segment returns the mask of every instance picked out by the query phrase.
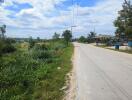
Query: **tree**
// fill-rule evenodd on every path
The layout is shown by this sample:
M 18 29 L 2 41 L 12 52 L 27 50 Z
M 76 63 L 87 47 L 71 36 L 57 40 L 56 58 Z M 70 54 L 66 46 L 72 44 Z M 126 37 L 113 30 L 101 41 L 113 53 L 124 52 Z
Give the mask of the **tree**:
M 87 39 L 83 36 L 82 35 L 79 39 L 79 43 L 80 42 L 84 43 L 87 42 Z
M 125 1 L 122 6 L 123 8 L 123 9 L 119 11 L 119 16 L 118 17 L 114 22 L 115 27 L 117 27 L 116 32 L 116 36 L 120 37 L 119 38 L 123 36 L 121 35 L 125 35 L 125 36 L 129 38 L 127 39 L 132 39 L 132 6 L 130 1 L 126 1 L 126 0 Z
M 33 48 L 35 44 L 35 42 L 32 37 L 29 37 L 29 48 Z
M 89 43 L 94 42 L 96 34 L 96 33 L 91 31 L 90 34 L 89 33 L 87 38 Z
M 40 37 L 37 37 L 37 42 L 40 42 L 41 38 L 40 40 Z
M 90 32 L 89 36 L 90 38 L 94 38 L 96 35 L 96 33 L 94 32 Z
M 2 34 L 1 35 L 4 40 L 5 36 L 6 30 L 6 25 L 2 25 L 4 26 L 0 27 L 0 30 Z
M 54 41 L 55 40 L 59 39 L 60 35 L 61 34 L 57 34 L 56 31 L 53 36 Z
M 69 41 L 70 42 L 72 38 L 72 32 L 69 30 L 65 30 L 62 35 L 63 36 L 66 43 L 68 46 Z

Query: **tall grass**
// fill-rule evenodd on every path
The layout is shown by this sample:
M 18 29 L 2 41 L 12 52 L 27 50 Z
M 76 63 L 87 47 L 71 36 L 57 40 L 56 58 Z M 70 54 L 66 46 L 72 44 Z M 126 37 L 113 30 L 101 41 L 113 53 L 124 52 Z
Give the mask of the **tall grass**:
M 70 71 L 71 67 L 71 63 L 70 59 L 72 54 L 73 49 L 72 45 L 68 47 L 67 47 L 61 42 L 55 41 L 57 42 L 51 42 L 38 44 L 33 48 L 28 51 L 28 49 L 23 51 L 20 50 L 16 52 L 11 54 L 7 54 L 0 58 L 0 99 L 3 100 L 61 100 L 63 96 L 63 92 L 61 89 L 65 84 L 65 78 L 66 74 Z

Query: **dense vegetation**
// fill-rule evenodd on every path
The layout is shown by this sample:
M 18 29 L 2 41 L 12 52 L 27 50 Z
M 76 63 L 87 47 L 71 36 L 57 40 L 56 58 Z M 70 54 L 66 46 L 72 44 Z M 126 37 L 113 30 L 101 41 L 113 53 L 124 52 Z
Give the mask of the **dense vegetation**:
M 13 39 L 4 39 L 0 38 L 0 56 L 2 56 L 2 54 L 11 53 L 16 51 L 16 48 L 11 44 L 15 42 Z
M 59 41 L 52 41 L 36 43 L 35 45 L 31 43 L 20 43 L 14 44 L 17 49 L 17 51 L 11 53 L 7 53 L 3 54 L 0 58 L 0 100 L 58 100 L 62 99 L 63 95 L 63 90 L 61 89 L 65 84 L 65 80 L 66 74 L 70 71 L 71 67 L 71 63 L 70 59 L 72 54 L 73 49 L 72 45 L 66 46 L 61 40 Z M 33 40 L 31 39 L 30 38 L 30 42 Z M 32 46 L 31 47 L 31 48 L 28 47 Z

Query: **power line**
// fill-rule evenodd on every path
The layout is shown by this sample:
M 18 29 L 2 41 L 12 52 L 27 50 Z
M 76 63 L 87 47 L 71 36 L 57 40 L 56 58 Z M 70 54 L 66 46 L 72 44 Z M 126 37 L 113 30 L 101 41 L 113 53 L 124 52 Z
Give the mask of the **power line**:
M 78 12 L 79 8 L 78 9 L 79 5 L 78 7 L 79 1 L 77 0 L 72 0 L 72 12 L 73 22 L 72 23 L 73 25 L 77 23 Z M 75 1 L 76 1 L 76 2 L 75 3 Z
M 79 2 L 79 0 L 77 0 L 76 3 L 76 24 L 78 25 L 79 13 L 79 9 L 80 5 L 79 7 L 80 4 L 79 3 L 82 1 L 80 0 L 81 1 Z
M 74 0 L 72 0 L 72 25 L 74 25 L 75 18 L 75 14 L 74 16 L 75 13 L 74 11 L 75 9 Z

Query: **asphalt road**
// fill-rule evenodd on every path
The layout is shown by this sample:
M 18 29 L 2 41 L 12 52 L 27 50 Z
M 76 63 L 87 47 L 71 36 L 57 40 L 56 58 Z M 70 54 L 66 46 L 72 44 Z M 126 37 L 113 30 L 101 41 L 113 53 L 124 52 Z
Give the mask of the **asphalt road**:
M 125 53 L 123 53 L 106 49 L 101 48 L 86 44 L 84 44 L 74 43 L 75 48 L 74 65 L 76 73 L 76 79 L 77 87 L 76 100 L 132 100 L 132 55 Z

